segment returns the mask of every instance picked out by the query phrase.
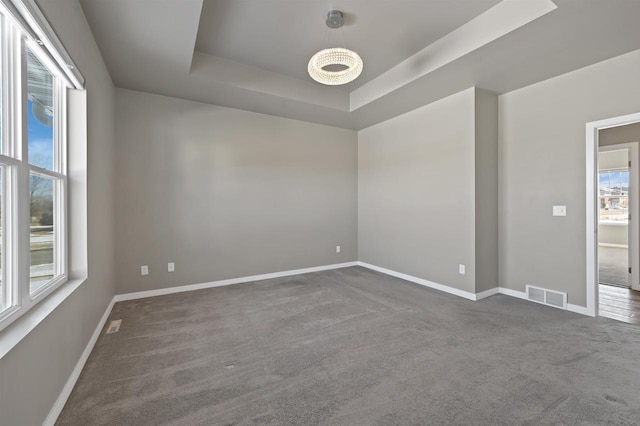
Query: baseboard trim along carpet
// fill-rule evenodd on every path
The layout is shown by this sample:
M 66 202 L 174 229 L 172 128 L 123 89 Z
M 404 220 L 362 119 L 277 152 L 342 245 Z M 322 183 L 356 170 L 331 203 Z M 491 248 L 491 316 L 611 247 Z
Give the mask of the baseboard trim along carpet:
M 54 426 L 68 399 L 92 351 L 98 339 L 109 316 L 115 303 L 115 296 L 108 305 L 96 328 L 77 363 L 50 411 L 45 420 L 42 426 Z
M 529 301 L 525 292 L 510 289 L 503 287 L 499 287 L 499 293 L 504 295 Z M 578 305 L 567 303 L 567 309 L 565 310 L 587 316 L 592 316 L 589 312 L 586 307 Z M 544 306 L 549 306 L 548 304 Z
M 392 276 L 408 281 L 434 289 L 465 298 L 469 300 L 476 301 L 498 293 L 498 287 L 477 294 L 458 289 L 442 284 L 437 283 L 424 279 L 410 275 L 395 271 L 359 261 L 357 264 L 363 267 Z
M 137 292 L 121 294 L 114 297 L 115 301 L 117 302 L 164 295 L 197 290 L 237 284 L 283 277 L 322 271 L 349 267 L 356 266 L 358 262 L 350 262 L 298 269 L 243 277 L 215 281 L 204 283 L 181 286 L 170 287 L 161 289 Z
M 497 287 L 478 293 L 472 293 L 399 272 L 358 261 L 270 273 L 209 282 L 205 283 L 181 286 L 115 295 L 107 307 L 87 345 L 80 358 L 45 420 L 42 426 L 53 426 L 61 413 L 101 333 L 115 303 L 125 301 L 170 294 L 251 282 L 296 275 L 355 266 L 360 266 L 437 290 L 461 297 L 473 301 L 478 301 L 496 294 L 502 294 L 526 300 L 526 293 L 502 287 Z M 567 304 L 567 310 L 573 312 L 584 315 L 589 315 L 586 308 L 578 305 Z

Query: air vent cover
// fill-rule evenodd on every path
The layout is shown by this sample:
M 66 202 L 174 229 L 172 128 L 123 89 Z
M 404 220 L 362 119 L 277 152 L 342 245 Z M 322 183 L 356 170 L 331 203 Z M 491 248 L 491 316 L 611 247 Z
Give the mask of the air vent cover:
M 567 293 L 559 292 L 543 288 L 527 285 L 526 288 L 527 299 L 531 301 L 566 310 L 567 306 Z
M 540 303 L 544 303 L 545 301 L 545 293 L 544 289 L 528 286 L 527 285 L 528 293 L 527 291 L 529 300 L 535 301 Z

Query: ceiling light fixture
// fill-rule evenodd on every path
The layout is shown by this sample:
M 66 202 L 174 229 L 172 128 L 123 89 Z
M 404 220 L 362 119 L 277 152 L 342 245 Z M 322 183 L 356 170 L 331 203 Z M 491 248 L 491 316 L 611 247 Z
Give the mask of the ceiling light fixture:
M 343 47 L 341 47 L 323 49 L 312 56 L 308 64 L 308 71 L 310 76 L 317 82 L 327 85 L 340 85 L 348 83 L 356 79 L 361 73 L 363 69 L 363 62 L 361 58 L 357 53 Z M 342 35 L 342 28 L 344 22 L 343 13 L 337 10 L 333 10 L 327 13 L 326 25 L 331 29 L 340 29 Z M 343 68 L 338 70 L 330 69 L 336 67 Z

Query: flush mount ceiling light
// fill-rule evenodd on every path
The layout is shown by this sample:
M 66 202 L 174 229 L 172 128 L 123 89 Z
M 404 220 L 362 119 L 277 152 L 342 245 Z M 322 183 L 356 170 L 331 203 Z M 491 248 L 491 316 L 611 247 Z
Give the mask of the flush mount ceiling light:
M 363 69 L 363 62 L 358 54 L 344 47 L 337 47 L 324 49 L 313 55 L 308 64 L 308 71 L 310 76 L 317 82 L 327 85 L 340 85 L 348 83 L 356 79 L 361 73 Z M 337 10 L 331 10 L 327 16 L 326 25 L 332 29 L 340 29 L 343 25 L 344 21 L 342 12 Z

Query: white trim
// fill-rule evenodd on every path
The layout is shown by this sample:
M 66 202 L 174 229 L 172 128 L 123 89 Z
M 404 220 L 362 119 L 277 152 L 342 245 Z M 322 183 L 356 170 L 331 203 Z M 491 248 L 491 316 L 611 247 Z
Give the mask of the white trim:
M 528 299 L 526 292 L 515 290 L 503 287 L 499 287 L 499 293 L 501 294 L 520 299 L 530 302 L 537 303 Z M 582 306 L 569 303 L 567 303 L 566 310 L 572 312 L 587 316 L 591 316 L 587 307 Z M 552 307 L 554 306 L 542 304 L 546 306 Z
M 9 0 L 2 3 L 4 11 L 12 20 L 27 36 L 30 42 L 36 43 L 38 40 L 42 43 L 42 47 L 38 46 L 50 56 L 51 61 L 55 63 L 55 69 L 60 76 L 69 82 L 70 86 L 80 89 L 84 88 L 85 80 L 53 29 L 48 22 L 46 18 L 34 0 Z
M 349 262 L 292 270 L 235 278 L 203 283 L 165 288 L 145 291 L 121 294 L 115 296 L 114 299 L 117 302 L 164 295 L 197 290 L 237 284 L 295 275 L 356 266 L 358 262 Z
M 359 261 L 356 263 L 360 266 L 415 283 L 474 301 L 478 301 L 497 294 L 501 294 L 516 298 L 522 299 L 531 302 L 527 297 L 525 292 L 510 289 L 503 287 L 498 287 L 481 292 L 476 294 L 457 289 L 449 286 L 433 282 L 420 278 Z M 569 311 L 589 316 L 587 308 L 579 305 L 567 304 L 567 311 Z M 545 305 L 552 307 L 551 305 Z
M 605 243 L 598 243 L 599 246 L 603 247 L 622 248 L 628 249 L 628 245 L 623 244 Z
M 567 303 L 567 307 L 566 310 L 575 313 L 587 316 L 592 316 L 594 315 L 590 315 L 589 311 L 586 307 L 578 305 Z
M 0 360 L 15 346 L 22 340 L 81 285 L 86 281 L 86 277 L 69 280 L 48 297 L 36 304 L 29 311 L 17 311 L 15 317 L 11 317 L 11 325 L 0 331 Z
M 504 295 L 529 301 L 525 292 L 520 291 L 502 287 L 499 288 L 499 293 Z
M 596 317 L 598 309 L 598 260 L 597 256 L 598 240 L 598 208 L 597 179 L 598 131 L 607 128 L 640 122 L 640 113 L 631 114 L 597 121 L 586 123 L 586 309 L 587 315 Z
M 494 295 L 499 294 L 500 288 L 496 287 L 476 294 L 476 296 L 475 300 L 478 301 Z
M 48 414 L 42 426 L 54 426 L 67 401 L 91 353 L 98 339 L 109 316 L 115 303 L 115 296 L 109 304 L 106 309 L 96 328 L 76 365 L 69 377 L 58 397 Z
M 424 279 L 388 269 L 363 262 L 358 261 L 357 264 L 363 267 L 408 281 L 441 291 L 461 297 L 473 301 L 477 300 L 477 294 L 458 289 L 445 285 L 437 283 Z

